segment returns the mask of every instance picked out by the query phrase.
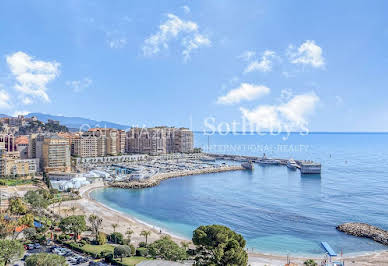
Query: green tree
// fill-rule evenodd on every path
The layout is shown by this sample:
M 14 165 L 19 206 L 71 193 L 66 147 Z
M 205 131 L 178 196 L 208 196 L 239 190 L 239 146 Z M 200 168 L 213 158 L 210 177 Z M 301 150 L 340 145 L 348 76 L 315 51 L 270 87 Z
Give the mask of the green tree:
M 17 220 L 18 225 L 26 225 L 32 227 L 34 223 L 34 216 L 31 214 L 29 213 L 21 217 Z
M 191 242 L 186 241 L 182 241 L 181 244 L 182 248 L 183 248 L 187 251 L 189 247 L 190 243 Z
M 309 259 L 305 261 L 304 264 L 304 265 L 309 266 L 318 266 L 318 265 L 313 259 Z
M 127 257 L 131 256 L 131 250 L 129 246 L 124 246 L 124 245 L 122 246 L 116 246 L 114 249 L 114 256 L 116 257 L 120 257 L 121 260 L 121 262 L 123 257 Z
M 31 227 L 24 229 L 23 232 L 25 239 L 30 240 L 36 239 L 35 238 L 35 237 L 37 233 L 35 228 Z
M 81 215 L 77 215 L 79 216 L 70 216 L 65 218 L 61 220 L 59 226 L 62 231 L 66 233 L 73 233 L 74 235 L 74 239 L 76 240 L 81 233 L 86 230 L 86 225 L 85 216 Z
M 107 241 L 106 234 L 102 232 L 99 232 L 97 238 L 97 240 L 96 240 L 98 244 L 98 245 L 102 245 L 106 244 Z
M 49 204 L 48 200 L 44 198 L 45 197 L 38 193 L 40 192 L 33 191 L 29 191 L 25 194 L 24 198 L 31 206 L 32 208 L 40 210 L 43 209 L 47 208 L 48 204 Z
M 127 239 L 129 244 L 131 240 L 131 237 L 134 232 L 135 231 L 131 230 L 131 228 L 128 228 L 125 234 L 127 235 Z
M 200 226 L 194 231 L 192 240 L 194 244 L 198 246 L 197 248 L 196 265 L 247 265 L 248 259 L 248 253 L 244 250 L 246 243 L 243 237 L 225 226 L 219 225 L 209 225 L 207 226 Z
M 111 225 L 113 229 L 114 234 L 116 231 L 117 226 L 118 228 L 118 224 L 113 224 Z
M 103 219 L 93 214 L 88 217 L 88 220 L 91 225 L 92 231 L 95 236 L 97 242 L 97 236 L 98 238 L 99 231 L 101 227 Z
M 40 254 L 35 254 L 30 256 L 26 259 L 25 264 L 27 266 L 63 266 L 67 265 L 65 257 L 54 254 L 44 253 L 38 253 Z
M 148 250 L 149 250 L 149 254 L 155 258 L 161 258 L 167 260 L 174 261 L 178 261 L 182 260 L 187 259 L 187 255 L 186 250 L 182 247 L 181 247 L 176 243 L 168 236 L 163 236 L 158 240 L 149 245 Z
M 25 203 L 23 202 L 22 198 L 18 197 L 14 197 L 10 199 L 9 200 L 9 204 L 8 209 L 11 214 L 18 215 L 22 215 L 26 213 L 27 211 L 27 207 Z
M 140 235 L 145 237 L 145 241 L 147 245 L 148 243 L 148 238 L 151 234 L 151 231 L 150 231 L 145 230 L 141 231 Z
M 16 240 L 9 240 L 3 239 L 1 240 L 0 241 L 0 261 L 6 265 L 10 263 L 13 260 L 19 258 L 23 255 L 24 251 L 23 245 L 18 241 Z
M 115 232 L 111 234 L 110 237 L 110 241 L 114 242 L 116 244 L 122 244 L 123 242 L 123 236 L 122 234 L 118 232 Z

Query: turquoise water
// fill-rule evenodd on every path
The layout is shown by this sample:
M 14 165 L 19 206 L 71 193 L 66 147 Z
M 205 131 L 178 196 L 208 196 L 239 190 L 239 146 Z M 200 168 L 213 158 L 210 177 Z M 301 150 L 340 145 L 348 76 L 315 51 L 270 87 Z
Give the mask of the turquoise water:
M 352 134 L 312 134 L 305 136 L 294 134 L 285 140 L 280 136 L 250 136 L 218 135 L 208 138 L 200 134 L 196 134 L 196 146 L 207 149 L 208 140 L 212 152 L 260 155 L 264 151 L 271 156 L 300 159 L 311 159 L 321 162 L 323 167 L 321 176 L 301 176 L 299 171 L 293 171 L 281 166 L 256 166 L 253 172 L 245 171 L 228 172 L 171 179 L 163 182 L 157 187 L 138 190 L 128 190 L 112 188 L 96 190 L 91 195 L 97 200 L 113 208 L 136 217 L 145 222 L 181 236 L 191 238 L 192 232 L 199 224 L 223 224 L 242 234 L 247 241 L 247 245 L 255 251 L 268 253 L 304 255 L 311 254 L 324 254 L 319 242 L 326 241 L 339 253 L 343 250 L 344 254 L 374 251 L 386 248 L 370 240 L 353 237 L 336 231 L 335 226 L 344 222 L 364 222 L 388 229 L 388 134 Z

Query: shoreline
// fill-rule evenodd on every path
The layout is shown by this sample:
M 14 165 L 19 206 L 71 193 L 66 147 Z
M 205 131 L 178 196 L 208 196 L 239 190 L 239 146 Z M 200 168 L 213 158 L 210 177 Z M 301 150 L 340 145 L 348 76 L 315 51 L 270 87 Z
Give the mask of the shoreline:
M 177 239 L 183 241 L 191 241 L 191 239 L 184 238 L 183 236 L 179 236 L 162 228 L 160 228 L 151 224 L 145 222 L 131 215 L 114 209 L 94 199 L 90 196 L 90 193 L 95 190 L 103 188 L 108 188 L 112 186 L 103 185 L 103 186 L 94 187 L 87 190 L 81 195 L 81 197 L 86 198 L 97 205 L 101 206 L 101 207 L 110 211 L 118 215 L 134 221 L 135 222 L 143 225 L 151 229 L 158 231 L 162 229 L 163 229 L 163 234 L 166 234 L 171 236 L 172 238 Z
M 101 183 L 91 187 L 87 187 L 84 191 L 80 192 L 82 199 L 86 200 L 92 204 L 94 204 L 105 210 L 104 216 L 109 216 L 116 215 L 138 224 L 152 231 L 154 236 L 156 235 L 160 236 L 158 231 L 160 228 L 147 223 L 129 214 L 121 212 L 91 198 L 90 193 L 96 189 L 112 187 L 101 182 Z M 353 265 L 388 265 L 388 250 L 377 251 L 379 250 L 357 254 L 353 253 L 341 256 L 343 257 L 338 256 L 336 260 L 342 260 Z M 252 252 L 248 251 L 249 263 L 252 265 L 284 265 L 287 260 L 287 255 L 277 254 L 272 253 Z M 302 264 L 307 259 L 313 259 L 319 264 L 324 258 L 324 252 L 321 256 L 317 255 L 306 256 L 300 255 L 290 255 L 288 258 L 295 263 Z M 173 240 L 179 243 L 183 241 L 190 241 L 192 240 L 174 234 L 166 230 L 162 234 L 171 236 Z

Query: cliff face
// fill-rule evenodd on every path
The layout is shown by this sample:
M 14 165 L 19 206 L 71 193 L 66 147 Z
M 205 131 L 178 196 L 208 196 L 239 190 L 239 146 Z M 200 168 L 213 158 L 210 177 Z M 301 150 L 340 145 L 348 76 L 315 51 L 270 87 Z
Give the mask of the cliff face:
M 372 239 L 375 241 L 385 245 L 388 245 L 388 231 L 379 228 L 368 224 L 362 223 L 346 223 L 340 225 L 336 227 L 336 229 L 347 234 L 359 237 L 364 237 Z

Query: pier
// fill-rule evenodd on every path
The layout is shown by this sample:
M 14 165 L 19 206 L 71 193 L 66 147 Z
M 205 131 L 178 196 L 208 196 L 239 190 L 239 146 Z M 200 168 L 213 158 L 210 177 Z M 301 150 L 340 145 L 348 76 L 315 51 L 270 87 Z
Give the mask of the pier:
M 254 163 L 259 163 L 263 162 L 263 157 L 251 156 L 237 155 L 223 154 L 219 154 L 205 153 L 206 156 L 212 157 L 218 159 L 236 161 L 243 162 L 250 161 Z M 296 168 L 300 170 L 301 174 L 320 174 L 321 172 L 321 164 L 319 163 L 314 162 L 310 160 L 306 161 L 307 160 L 295 160 L 296 164 Z M 289 160 L 290 159 L 276 158 L 271 158 L 271 160 L 278 161 L 277 165 L 282 165 L 286 166 Z

